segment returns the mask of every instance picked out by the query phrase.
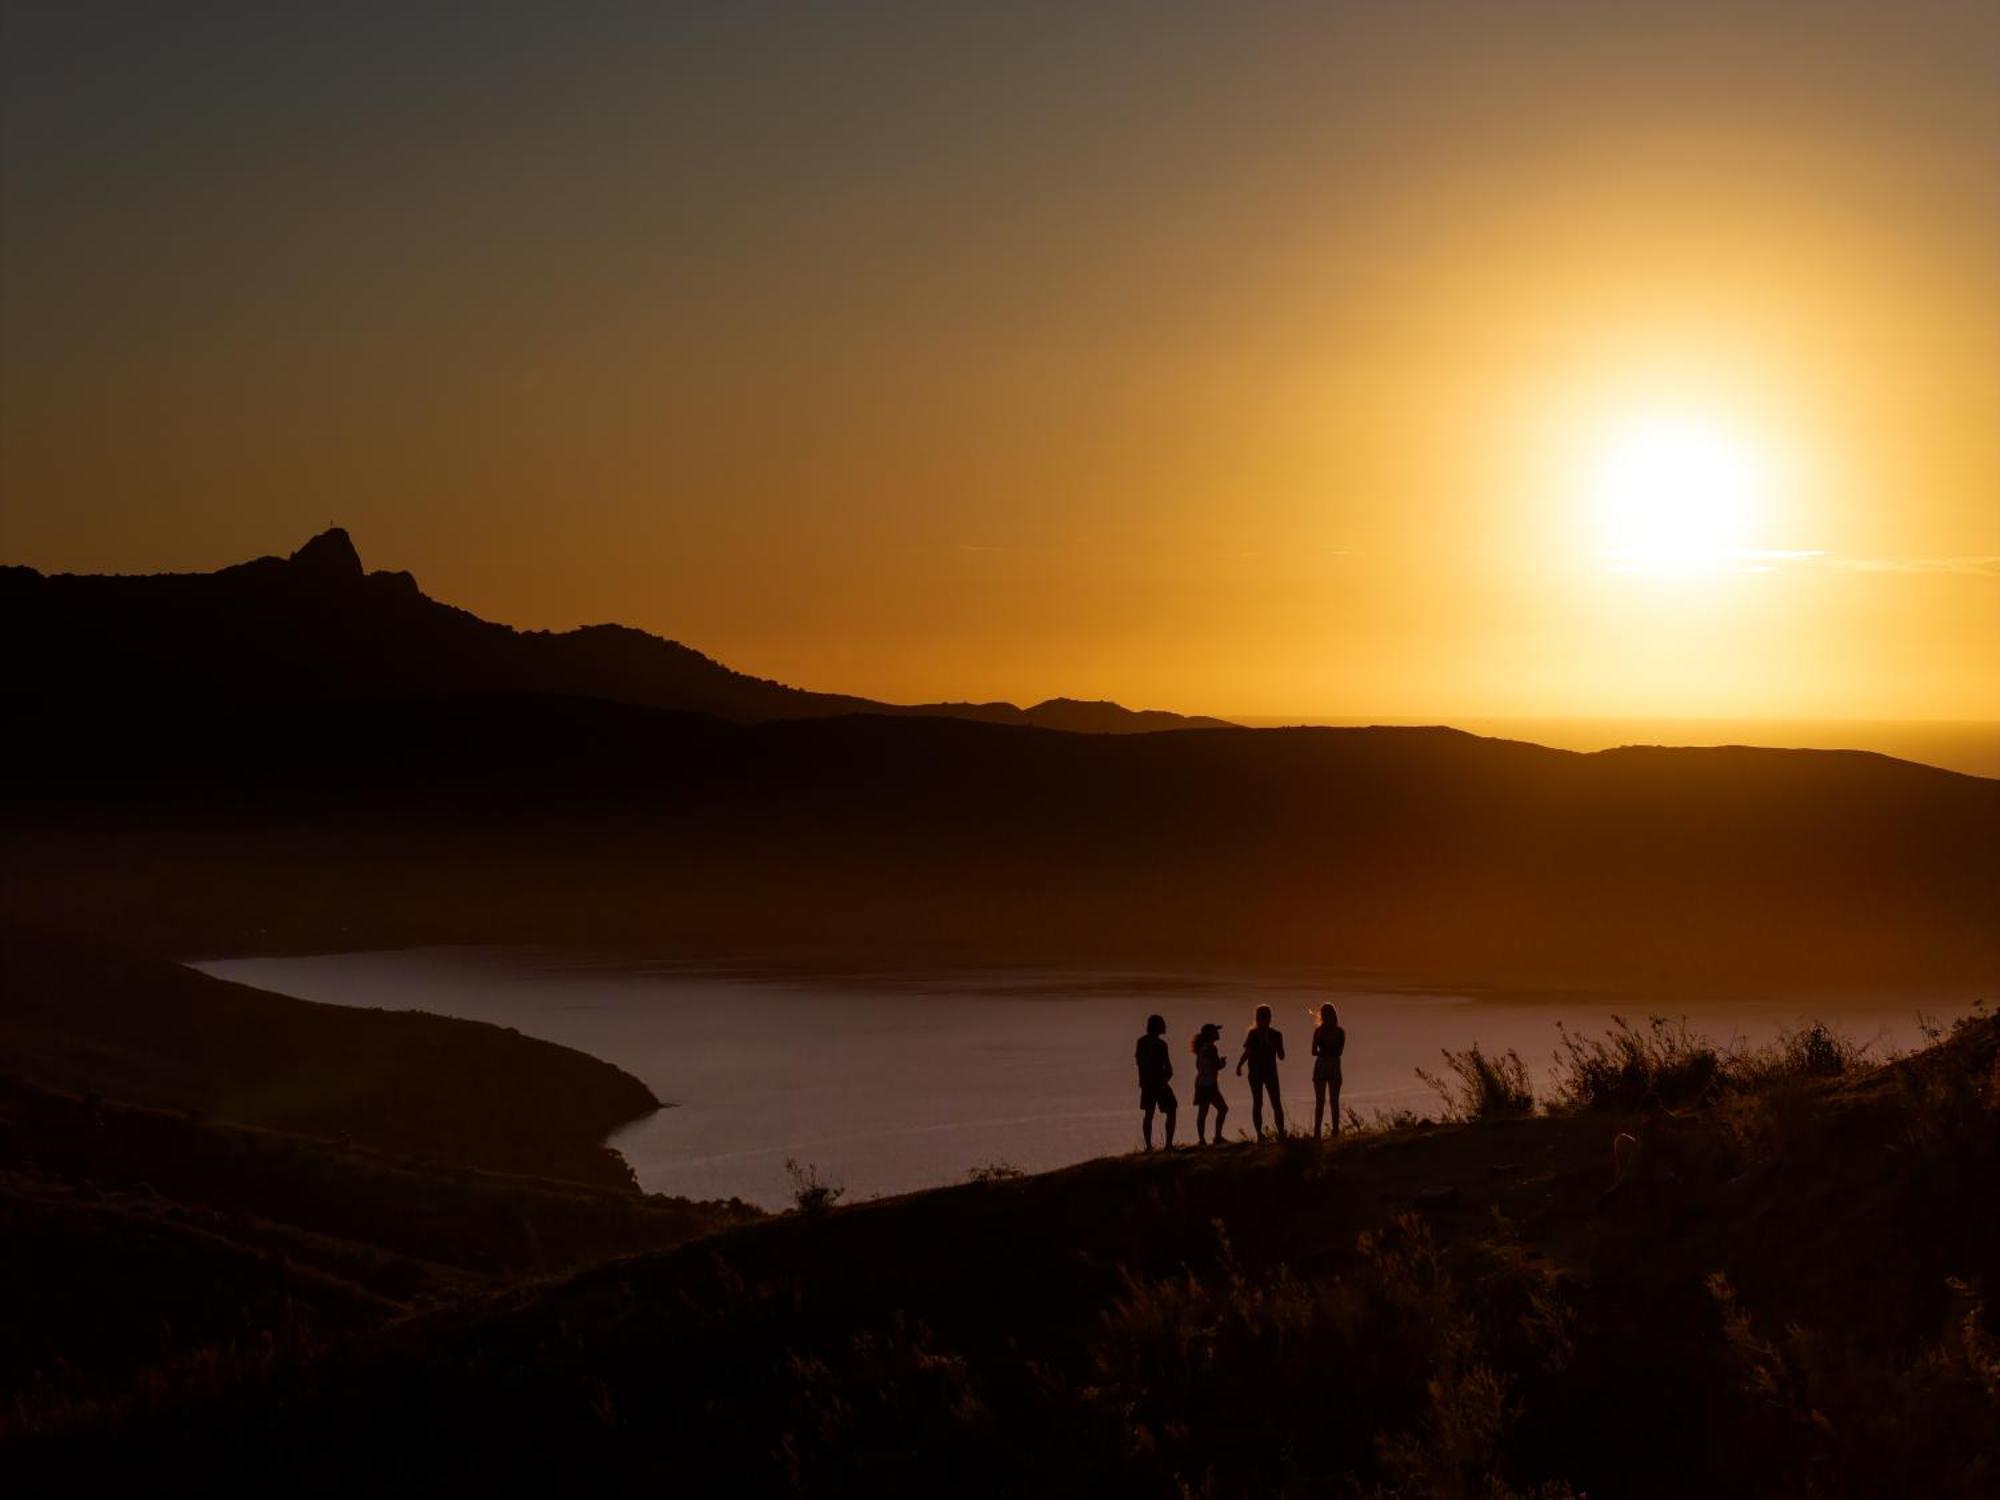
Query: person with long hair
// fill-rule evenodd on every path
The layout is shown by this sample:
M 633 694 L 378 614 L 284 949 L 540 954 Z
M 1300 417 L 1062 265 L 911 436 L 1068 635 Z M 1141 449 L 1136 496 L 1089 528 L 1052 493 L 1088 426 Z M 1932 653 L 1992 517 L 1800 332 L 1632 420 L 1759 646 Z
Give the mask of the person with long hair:
M 1312 1038 L 1315 1138 L 1321 1134 L 1322 1121 L 1330 1117 L 1332 1134 L 1338 1136 L 1341 1127 L 1340 1098 L 1342 1083 L 1342 1057 L 1346 1041 L 1344 1029 L 1338 1024 L 1336 1009 L 1330 1002 L 1319 1006 L 1318 1024 Z
M 1194 1097 L 1196 1110 L 1198 1144 L 1207 1144 L 1206 1125 L 1209 1112 L 1213 1107 L 1215 1120 L 1214 1143 L 1220 1145 L 1223 1140 L 1224 1124 L 1229 1108 L 1219 1089 L 1219 1074 L 1226 1061 L 1219 1051 L 1220 1025 L 1208 1022 L 1196 1032 L 1190 1042 L 1195 1058 L 1196 1080 Z

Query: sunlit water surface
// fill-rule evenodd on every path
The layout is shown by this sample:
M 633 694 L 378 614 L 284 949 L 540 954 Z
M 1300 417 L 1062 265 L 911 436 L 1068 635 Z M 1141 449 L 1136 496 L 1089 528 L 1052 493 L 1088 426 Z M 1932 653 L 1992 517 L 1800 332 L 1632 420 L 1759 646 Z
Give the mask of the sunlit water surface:
M 799 979 L 529 950 L 433 949 L 211 961 L 196 965 L 209 974 L 316 1001 L 423 1011 L 495 1023 L 588 1052 L 625 1068 L 672 1105 L 612 1137 L 648 1191 L 785 1206 L 792 1195 L 787 1160 L 805 1163 L 858 1199 L 958 1181 L 982 1164 L 1047 1169 L 1139 1145 L 1132 1044 L 1153 1010 L 1168 1017 L 1182 1104 L 1182 1139 L 1192 1139 L 1190 1032 L 1205 1020 L 1221 1023 L 1230 1064 L 1255 1004 L 1271 1003 L 1288 1045 L 1283 1084 L 1290 1123 L 1311 1122 L 1308 1006 L 1332 999 L 1348 1032 L 1343 1103 L 1365 1114 L 1402 1105 L 1435 1113 L 1439 1099 L 1414 1072 L 1439 1066 L 1441 1048 L 1515 1049 L 1545 1078 L 1560 1040 L 1556 1023 L 1594 1033 L 1616 1013 L 1667 1012 L 1720 1042 L 1763 1043 L 1815 1016 L 1883 1052 L 1920 1043 L 1919 1012 L 1947 1021 L 1966 1009 L 1937 997 L 1624 1005 L 1431 993 L 1332 991 L 1279 981 L 1041 969 Z M 1232 1132 L 1249 1124 L 1247 1085 L 1225 1074 Z

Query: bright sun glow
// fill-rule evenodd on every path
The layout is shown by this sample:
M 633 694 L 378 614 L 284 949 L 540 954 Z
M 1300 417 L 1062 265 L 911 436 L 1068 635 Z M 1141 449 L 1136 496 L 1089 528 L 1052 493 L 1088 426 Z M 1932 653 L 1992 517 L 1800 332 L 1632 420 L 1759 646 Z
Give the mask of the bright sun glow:
M 1602 553 L 1610 567 L 1638 571 L 1709 571 L 1735 566 L 1755 554 L 1745 550 L 1764 501 L 1765 478 L 1758 454 L 1720 426 L 1695 421 L 1656 419 L 1631 424 L 1614 433 L 1599 455 L 1592 483 Z

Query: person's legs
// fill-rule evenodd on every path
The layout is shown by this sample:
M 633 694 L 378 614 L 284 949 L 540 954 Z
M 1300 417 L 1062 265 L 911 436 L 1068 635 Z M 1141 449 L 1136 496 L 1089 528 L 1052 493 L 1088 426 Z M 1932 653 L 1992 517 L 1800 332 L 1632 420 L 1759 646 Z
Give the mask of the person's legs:
M 1196 1107 L 1197 1138 L 1198 1144 L 1206 1144 L 1206 1124 L 1210 1106 L 1205 1102 L 1198 1101 Z
M 1273 1076 L 1268 1082 L 1270 1101 L 1274 1122 L 1275 1134 L 1282 1137 L 1286 1131 L 1284 1114 L 1277 1077 Z
M 1337 1137 L 1341 1131 L 1341 1108 L 1340 1104 L 1341 1080 L 1337 1078 L 1328 1082 L 1327 1089 L 1328 1108 L 1330 1127 L 1330 1135 Z
M 1142 1131 L 1145 1149 L 1150 1150 L 1153 1145 L 1153 1125 L 1155 1109 L 1151 1103 L 1147 1103 L 1142 1108 Z
M 1218 1099 L 1215 1105 L 1214 1143 L 1219 1145 L 1223 1142 L 1224 1122 L 1228 1112 L 1228 1107 L 1226 1103 Z
M 1328 1085 L 1324 1080 L 1315 1077 L 1313 1081 L 1314 1097 L 1314 1112 L 1313 1135 L 1317 1139 L 1322 1132 Z
M 1263 1099 L 1264 1085 L 1260 1078 L 1253 1076 L 1250 1081 L 1250 1088 L 1252 1096 L 1252 1105 L 1253 1133 L 1260 1140 L 1263 1135 Z
M 1164 1145 L 1169 1150 L 1173 1149 L 1177 1116 L 1177 1104 L 1170 1098 L 1163 1107 L 1164 1121 Z

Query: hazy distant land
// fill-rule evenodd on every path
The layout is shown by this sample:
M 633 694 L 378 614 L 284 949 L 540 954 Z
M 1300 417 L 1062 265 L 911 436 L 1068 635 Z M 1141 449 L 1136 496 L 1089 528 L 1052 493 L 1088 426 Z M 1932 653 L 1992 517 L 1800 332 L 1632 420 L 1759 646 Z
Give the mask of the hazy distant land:
M 1445 719 L 1359 716 L 1300 717 L 1231 715 L 1233 722 L 1261 728 L 1296 724 L 1354 728 L 1371 724 L 1408 725 L 1444 722 L 1472 733 L 1588 752 L 1628 745 L 1689 746 L 1752 745 L 1815 749 L 1861 749 L 1989 778 L 2000 777 L 2000 720 L 1875 720 L 1863 719 L 1524 717 L 1452 716 Z

